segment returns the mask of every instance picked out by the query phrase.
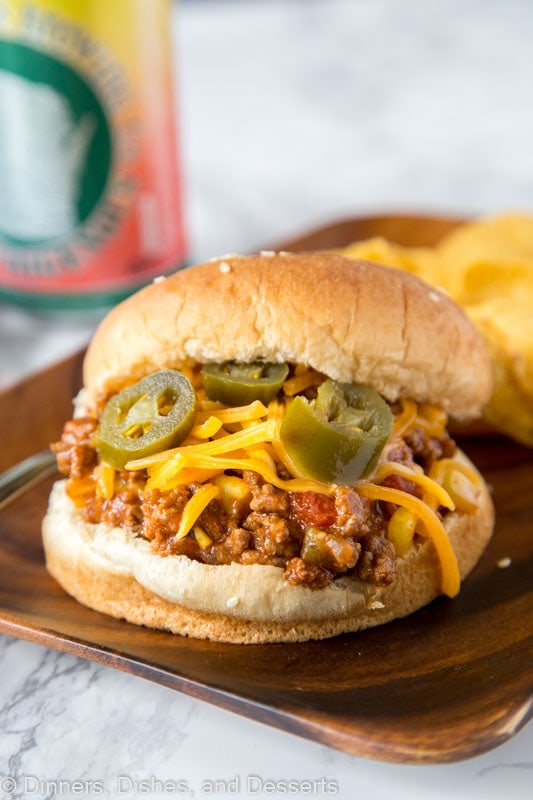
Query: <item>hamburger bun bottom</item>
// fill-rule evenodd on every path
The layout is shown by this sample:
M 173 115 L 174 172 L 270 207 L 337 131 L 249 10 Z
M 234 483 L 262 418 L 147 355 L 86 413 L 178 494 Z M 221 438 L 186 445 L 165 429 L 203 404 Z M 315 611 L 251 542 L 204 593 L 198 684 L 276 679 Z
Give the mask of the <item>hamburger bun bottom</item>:
M 71 597 L 96 611 L 137 624 L 195 638 L 232 643 L 295 642 L 327 638 L 376 626 L 408 615 L 426 605 L 439 595 L 440 566 L 431 539 L 419 539 L 404 558 L 398 558 L 398 577 L 390 586 L 375 589 L 357 581 L 341 578 L 324 589 L 313 590 L 306 586 L 291 586 L 284 580 L 282 568 L 261 565 L 245 566 L 239 564 L 208 566 L 181 556 L 163 557 L 153 554 L 148 543 L 119 529 L 85 523 L 64 491 L 64 482 L 55 485 L 43 526 L 43 537 L 48 571 Z M 494 511 L 487 485 L 482 481 L 477 513 L 467 515 L 453 512 L 445 516 L 444 525 L 457 557 L 462 580 L 471 572 L 491 537 L 494 521 Z M 132 554 L 136 547 L 135 564 L 123 555 Z M 461 460 L 471 464 L 461 453 Z M 166 578 L 158 574 L 166 571 Z

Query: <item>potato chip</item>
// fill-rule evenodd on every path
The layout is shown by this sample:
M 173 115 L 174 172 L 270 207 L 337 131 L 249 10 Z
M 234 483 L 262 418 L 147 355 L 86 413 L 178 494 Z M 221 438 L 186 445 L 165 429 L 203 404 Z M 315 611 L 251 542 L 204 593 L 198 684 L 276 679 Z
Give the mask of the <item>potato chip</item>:
M 442 239 L 435 249 L 438 278 L 458 303 L 466 304 L 475 303 L 528 286 L 533 290 L 533 218 L 518 215 L 494 218 L 460 226 Z
M 356 243 L 338 251 L 349 257 L 366 259 L 409 271 L 433 285 L 445 289 L 455 301 L 462 305 L 484 336 L 492 358 L 495 384 L 492 397 L 483 415 L 491 425 L 528 446 L 533 446 L 533 217 L 515 213 L 461 225 L 448 234 L 433 248 L 406 248 L 379 237 Z
M 508 298 L 496 298 L 474 306 L 470 306 L 466 309 L 472 319 L 489 340 L 497 342 L 500 350 L 505 357 L 509 372 L 523 393 L 533 399 L 533 306 L 527 297 L 515 298 L 513 302 L 509 303 Z
M 431 274 L 434 268 L 435 254 L 431 248 L 409 248 L 392 243 L 381 237 L 375 237 L 370 239 L 355 243 L 337 252 L 354 259 L 368 260 L 405 270 L 420 277 Z
M 490 401 L 484 412 L 484 418 L 497 428 L 526 445 L 533 446 L 533 326 L 532 307 L 528 301 L 509 303 L 507 298 L 497 298 L 467 308 L 467 312 L 484 336 L 492 357 L 494 376 L 494 390 Z
M 479 220 L 459 226 L 443 237 L 437 245 L 435 249 L 441 253 L 455 254 L 462 257 L 469 253 L 483 253 L 490 257 L 493 252 L 512 255 L 533 263 L 533 217 L 517 214 L 501 216 Z

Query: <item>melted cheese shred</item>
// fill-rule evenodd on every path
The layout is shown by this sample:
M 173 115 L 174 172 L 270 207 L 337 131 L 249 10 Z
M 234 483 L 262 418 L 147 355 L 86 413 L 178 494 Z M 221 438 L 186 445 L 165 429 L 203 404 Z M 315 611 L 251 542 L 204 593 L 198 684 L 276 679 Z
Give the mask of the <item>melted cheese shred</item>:
M 323 379 L 321 374 L 311 368 L 310 368 L 286 380 L 283 385 L 283 391 L 285 395 L 291 397 L 313 386 L 319 385 Z
M 418 412 L 418 408 L 416 403 L 410 399 L 402 398 L 400 402 L 402 409 L 400 414 L 396 416 L 393 426 L 392 435 L 399 438 L 409 431 L 413 426 L 416 420 Z
M 372 500 L 379 500 L 392 503 L 408 509 L 414 513 L 421 521 L 427 534 L 431 538 L 439 557 L 441 568 L 441 588 L 444 594 L 454 598 L 458 593 L 460 588 L 460 574 L 456 556 L 442 523 L 431 508 L 418 498 L 396 489 L 368 483 L 358 485 L 355 490 L 362 496 Z
M 318 482 L 299 474 L 287 454 L 280 437 L 280 426 L 292 397 L 296 393 L 316 384 L 320 374 L 311 369 L 297 369 L 295 375 L 285 382 L 283 395 L 269 403 L 268 408 L 257 400 L 246 406 L 228 408 L 217 402 L 200 399 L 194 426 L 181 446 L 141 459 L 129 462 L 125 468 L 133 470 L 148 469 L 147 488 L 165 491 L 195 483 L 201 484 L 186 504 L 176 537 L 181 538 L 197 526 L 198 519 L 209 503 L 220 495 L 220 490 L 211 480 L 228 470 L 257 472 L 267 482 L 285 491 L 310 492 L 333 495 L 338 486 Z M 435 463 L 427 476 L 419 467 L 412 468 L 395 462 L 383 462 L 378 465 L 370 479 L 361 481 L 353 486 L 356 492 L 370 500 L 388 502 L 408 510 L 419 522 L 417 532 L 431 538 L 441 563 L 441 590 L 452 598 L 459 592 L 460 578 L 456 556 L 442 524 L 434 510 L 440 506 L 450 510 L 456 508 L 453 499 L 442 485 L 447 474 L 454 470 L 463 474 L 474 486 L 479 485 L 479 478 L 472 469 L 452 459 L 445 458 Z M 392 437 L 400 439 L 416 426 L 423 428 L 429 435 L 444 436 L 446 416 L 439 408 L 425 404 L 420 405 L 409 399 L 402 399 L 393 426 Z M 390 475 L 398 475 L 412 482 L 423 491 L 423 500 L 402 490 L 381 485 Z M 98 477 L 102 496 L 109 496 L 113 478 L 111 473 L 104 472 Z M 279 468 L 293 477 L 287 479 L 280 477 Z
M 254 401 L 246 406 L 227 408 L 223 406 L 207 408 L 207 410 L 201 410 L 197 413 L 196 422 L 200 422 L 214 416 L 223 424 L 234 423 L 259 419 L 267 415 L 267 409 L 261 401 Z
M 430 469 L 430 477 L 436 482 L 440 483 L 445 475 L 450 470 L 457 471 L 464 475 L 474 486 L 481 486 L 481 479 L 478 473 L 473 469 L 467 465 L 450 458 L 444 458 L 434 463 Z
M 128 462 L 126 469 L 133 470 L 152 467 L 152 466 L 166 461 L 170 458 L 177 455 L 191 455 L 195 454 L 208 455 L 218 455 L 236 451 L 244 447 L 272 440 L 276 431 L 276 423 L 273 419 L 241 430 L 205 443 L 184 445 L 143 458 Z
M 217 416 L 210 415 L 202 422 L 199 421 L 197 416 L 197 424 L 194 425 L 189 435 L 193 439 L 207 439 L 216 435 L 222 427 L 222 421 Z
M 438 504 L 452 511 L 456 508 L 452 499 L 446 490 L 434 480 L 422 473 L 417 472 L 404 465 L 394 462 L 384 462 L 378 466 L 373 476 L 373 482 L 380 484 L 388 477 L 395 474 L 405 478 L 415 484 L 419 486 L 427 493 L 433 496 L 438 502 Z
M 96 491 L 98 496 L 104 499 L 109 499 L 114 496 L 115 469 L 110 465 L 103 461 L 98 464 L 96 471 Z
M 402 398 L 400 401 L 401 411 L 396 417 L 394 422 L 392 436 L 402 437 L 415 427 L 422 428 L 430 436 L 439 438 L 444 435 L 447 422 L 447 414 L 441 409 L 427 403 L 423 403 L 419 405 L 414 401 L 408 398 Z
M 197 492 L 190 498 L 185 506 L 175 538 L 178 540 L 185 537 L 192 528 L 200 515 L 211 501 L 220 495 L 220 491 L 218 487 L 212 484 L 205 484 L 199 488 Z
M 196 454 L 187 457 L 187 466 L 203 469 L 212 470 L 218 469 L 222 471 L 229 470 L 252 471 L 258 473 L 269 483 L 285 491 L 314 492 L 329 495 L 335 494 L 336 485 L 322 484 L 311 479 L 300 479 L 296 478 L 285 480 L 280 478 L 276 471 L 272 470 L 263 458 L 247 458 L 217 457 Z

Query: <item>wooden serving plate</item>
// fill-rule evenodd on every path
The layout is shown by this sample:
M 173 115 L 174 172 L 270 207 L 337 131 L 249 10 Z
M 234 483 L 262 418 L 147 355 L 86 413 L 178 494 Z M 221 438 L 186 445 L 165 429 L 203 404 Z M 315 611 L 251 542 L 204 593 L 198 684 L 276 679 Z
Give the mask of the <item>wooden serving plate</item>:
M 531 593 L 533 522 L 533 452 L 500 437 L 469 439 L 461 444 L 493 487 L 497 518 L 495 536 L 456 600 L 442 598 L 409 617 L 372 630 L 319 642 L 253 646 L 219 644 L 192 640 L 114 620 L 83 607 L 66 595 L 45 571 L 40 531 L 51 480 L 31 489 L 0 514 L 0 631 L 81 656 L 149 679 L 265 723 L 357 755 L 394 762 L 431 763 L 458 761 L 485 752 L 512 737 L 531 715 L 533 607 Z M 0 469 L 4 469 L 57 439 L 81 382 L 82 353 L 35 376 L 0 395 L 0 417 L 4 422 L 0 455 Z M 404 217 L 350 220 L 314 231 L 296 241 L 283 244 L 283 249 L 328 248 L 375 235 L 384 235 L 406 245 L 431 244 L 454 225 L 454 220 Z M 512 560 L 507 570 L 496 565 L 505 556 Z

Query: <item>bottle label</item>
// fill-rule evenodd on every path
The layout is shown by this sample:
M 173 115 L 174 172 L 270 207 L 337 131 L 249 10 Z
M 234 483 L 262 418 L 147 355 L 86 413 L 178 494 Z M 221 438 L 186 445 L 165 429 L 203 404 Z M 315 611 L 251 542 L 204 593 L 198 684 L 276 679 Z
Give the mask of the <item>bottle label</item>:
M 177 162 L 169 28 L 170 9 L 167 0 L 90 0 L 73 0 L 66 5 L 62 0 L 0 0 L 0 287 L 43 294 L 97 293 L 137 285 L 173 262 L 177 267 L 184 256 L 184 247 Z

